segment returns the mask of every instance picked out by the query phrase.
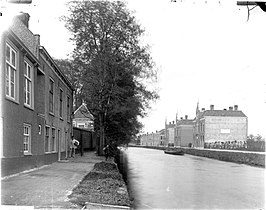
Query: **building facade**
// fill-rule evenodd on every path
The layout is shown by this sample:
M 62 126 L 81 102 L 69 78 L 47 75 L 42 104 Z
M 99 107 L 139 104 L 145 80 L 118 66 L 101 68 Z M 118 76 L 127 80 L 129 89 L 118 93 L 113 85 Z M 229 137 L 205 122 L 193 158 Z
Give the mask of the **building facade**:
M 174 144 L 176 140 L 176 134 L 175 136 L 176 130 L 175 132 L 176 128 L 176 125 L 174 121 L 167 123 L 166 121 L 165 124 L 165 141 L 164 145 L 169 146 L 174 146 Z
M 68 145 L 72 132 L 72 123 L 71 119 L 73 95 L 73 89 L 70 83 L 56 65 L 51 57 L 45 49 L 40 46 L 40 36 L 32 33 L 28 28 L 29 16 L 28 14 L 23 13 L 14 19 L 12 25 L 0 35 L 0 47 L 1 91 L 0 99 L 1 109 L 0 113 L 1 147 L 1 175 L 4 176 L 16 173 L 50 163 L 67 156 Z
M 154 132 L 156 133 L 151 132 L 153 133 L 149 133 L 141 135 L 140 136 L 140 145 L 143 146 L 164 146 L 165 140 L 165 130 L 163 129 L 159 131 Z
M 175 137 L 176 135 L 175 142 L 175 146 L 180 147 L 187 147 L 190 145 L 188 144 L 193 144 L 193 136 L 194 120 L 192 119 L 188 119 L 188 117 L 186 114 L 184 120 L 182 117 L 179 121 L 178 119 L 176 125 L 176 130 Z
M 227 111 L 226 109 L 222 110 L 214 110 L 214 105 L 210 105 L 210 110 L 203 109 L 200 111 L 197 105 L 196 118 L 194 122 L 194 132 L 193 136 L 194 140 L 194 146 L 202 148 L 205 146 L 206 148 L 210 144 L 218 144 L 233 143 L 233 142 L 241 144 L 246 141 L 247 136 L 248 132 L 248 119 L 246 115 L 242 111 L 238 110 L 238 106 L 230 107 Z
M 90 131 L 94 131 L 94 118 L 92 114 L 89 111 L 84 103 L 82 105 L 78 107 L 76 111 L 74 112 L 73 125 L 75 127 L 85 129 Z

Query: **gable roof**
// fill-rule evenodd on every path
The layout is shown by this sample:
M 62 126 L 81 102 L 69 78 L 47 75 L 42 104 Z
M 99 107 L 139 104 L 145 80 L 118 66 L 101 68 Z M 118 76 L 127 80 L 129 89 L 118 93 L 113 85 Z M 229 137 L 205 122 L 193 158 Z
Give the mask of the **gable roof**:
M 228 110 L 207 110 L 203 112 L 202 111 L 199 115 L 199 118 L 206 116 L 216 116 L 233 117 L 246 117 L 246 116 L 242 111 Z
M 89 111 L 84 103 L 79 107 L 78 107 L 76 111 L 74 113 L 74 118 L 88 118 L 93 120 L 94 118 L 93 116 Z

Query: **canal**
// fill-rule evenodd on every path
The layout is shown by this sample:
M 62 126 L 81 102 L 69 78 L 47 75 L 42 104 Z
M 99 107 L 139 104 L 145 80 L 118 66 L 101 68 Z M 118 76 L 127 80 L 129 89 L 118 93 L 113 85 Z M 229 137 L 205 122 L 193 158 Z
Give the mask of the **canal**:
M 178 156 L 164 154 L 163 150 L 158 150 L 139 148 L 133 148 L 131 147 L 124 151 L 124 161 L 127 162 L 127 178 L 130 192 L 134 200 L 134 207 L 137 209 L 213 209 L 264 209 L 265 205 L 264 194 L 264 169 L 245 165 L 221 161 L 200 157 L 188 155 Z

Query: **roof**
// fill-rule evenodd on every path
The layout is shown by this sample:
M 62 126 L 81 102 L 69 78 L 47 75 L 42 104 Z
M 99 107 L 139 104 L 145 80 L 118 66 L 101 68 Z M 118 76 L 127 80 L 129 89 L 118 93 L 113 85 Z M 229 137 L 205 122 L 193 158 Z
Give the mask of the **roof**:
M 216 116 L 233 117 L 246 117 L 246 116 L 242 111 L 228 110 L 205 110 L 205 111 L 200 113 L 199 116 L 199 118 L 201 118 L 205 116 Z
M 175 124 L 173 123 L 169 124 L 171 123 L 167 124 L 166 123 L 166 128 L 174 128 L 175 126 Z
M 71 89 L 73 92 L 74 90 L 74 88 L 70 81 L 68 79 L 62 71 L 58 66 L 56 63 L 47 51 L 44 46 L 39 46 L 40 54 L 46 55 L 45 56 L 46 62 L 48 59 L 51 63 L 50 64 L 52 68 L 61 78 Z
M 194 124 L 194 120 L 186 119 L 182 119 L 184 120 L 179 120 L 177 124 L 177 126 L 184 125 L 193 125 Z
M 89 111 L 84 103 L 82 105 L 78 107 L 76 111 L 74 113 L 74 118 L 88 118 L 93 120 L 94 118 L 93 116 Z
M 165 129 L 161 129 L 158 133 L 162 135 L 166 134 L 165 133 Z

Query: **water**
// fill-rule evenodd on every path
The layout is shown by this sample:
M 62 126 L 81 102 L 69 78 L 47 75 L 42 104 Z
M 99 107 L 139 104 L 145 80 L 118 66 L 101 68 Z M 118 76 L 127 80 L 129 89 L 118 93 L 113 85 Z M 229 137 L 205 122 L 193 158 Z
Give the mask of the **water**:
M 135 208 L 140 209 L 233 209 L 260 209 L 265 208 L 264 175 L 264 169 L 245 165 L 221 161 L 200 157 L 188 155 L 181 156 L 167 155 L 163 151 L 150 149 L 138 148 L 129 148 L 125 152 L 128 165 L 128 171 L 127 178 L 131 193 L 134 198 Z

